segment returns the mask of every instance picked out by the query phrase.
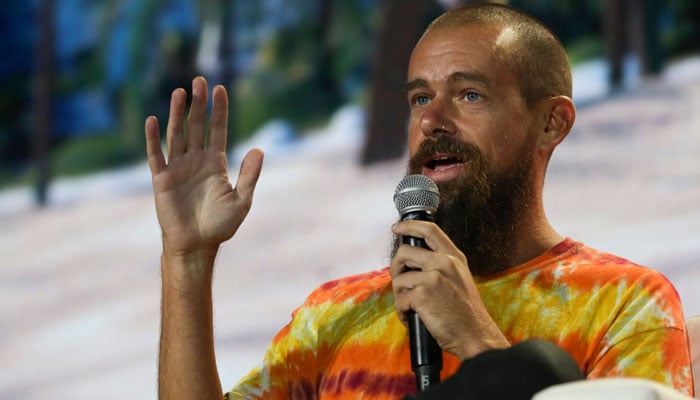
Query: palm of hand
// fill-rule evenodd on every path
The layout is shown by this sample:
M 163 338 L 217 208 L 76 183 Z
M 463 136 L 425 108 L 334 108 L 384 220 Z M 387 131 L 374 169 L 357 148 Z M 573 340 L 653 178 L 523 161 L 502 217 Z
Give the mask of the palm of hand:
M 158 217 L 163 230 L 164 243 L 174 249 L 185 252 L 194 250 L 202 246 L 207 247 L 215 246 L 231 237 L 244 218 L 248 208 L 231 185 L 227 175 L 225 154 L 210 150 L 194 150 L 171 162 L 166 170 L 154 177 L 154 187 Z
M 146 122 L 146 135 L 148 159 L 152 175 L 158 219 L 163 232 L 164 251 L 171 255 L 185 255 L 202 250 L 211 250 L 232 236 L 245 218 L 252 202 L 253 193 L 262 165 L 262 152 L 253 149 L 243 160 L 236 187 L 228 179 L 226 157 L 226 135 L 228 104 L 226 92 L 222 86 L 217 86 L 213 93 L 213 104 L 209 127 L 209 143 L 205 146 L 206 108 L 207 101 L 206 82 L 203 78 L 196 78 L 193 82 L 193 100 L 187 123 L 187 140 L 185 140 L 183 121 L 185 113 L 186 93 L 181 88 L 173 92 L 167 131 L 168 149 L 168 160 L 167 164 L 161 148 L 158 124 L 156 117 L 149 117 Z

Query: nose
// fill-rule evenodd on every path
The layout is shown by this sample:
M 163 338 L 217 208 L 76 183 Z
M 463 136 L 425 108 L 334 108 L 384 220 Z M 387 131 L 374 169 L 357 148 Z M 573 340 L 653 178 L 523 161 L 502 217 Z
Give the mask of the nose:
M 420 129 L 425 137 L 436 138 L 441 135 L 454 135 L 456 131 L 455 127 L 445 110 L 441 108 L 435 101 L 430 106 L 430 107 L 424 110 L 420 118 Z

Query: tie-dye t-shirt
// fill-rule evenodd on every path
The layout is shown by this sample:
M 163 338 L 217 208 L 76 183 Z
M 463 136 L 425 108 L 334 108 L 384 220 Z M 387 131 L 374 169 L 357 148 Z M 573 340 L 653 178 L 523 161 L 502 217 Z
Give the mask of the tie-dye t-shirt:
M 476 278 L 477 286 L 488 311 L 510 342 L 515 343 L 531 338 L 548 339 L 564 349 L 577 361 L 587 378 L 621 376 L 646 378 L 663 383 L 691 396 L 693 391 L 687 339 L 679 297 L 672 285 L 661 274 L 618 257 L 594 250 L 569 238 L 544 254 L 522 265 L 494 276 Z M 261 365 L 241 380 L 227 396 L 232 399 L 374 399 L 400 399 L 406 394 L 415 393 L 415 376 L 411 370 L 407 330 L 399 321 L 394 309 L 391 279 L 387 269 L 328 282 L 316 289 L 293 314 L 291 322 L 276 335 Z M 442 373 L 443 380 L 456 371 L 461 361 L 445 352 Z

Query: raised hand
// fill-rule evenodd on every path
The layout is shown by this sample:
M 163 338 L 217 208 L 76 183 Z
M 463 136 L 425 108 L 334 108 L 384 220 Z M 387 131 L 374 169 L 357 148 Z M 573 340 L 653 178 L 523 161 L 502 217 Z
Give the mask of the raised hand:
M 179 88 L 172 93 L 167 131 L 167 161 L 161 149 L 158 121 L 152 116 L 147 118 L 145 126 L 148 159 L 151 171 L 157 213 L 163 236 L 164 255 L 171 257 L 185 257 L 198 252 L 214 252 L 222 242 L 231 238 L 243 221 L 251 206 L 254 189 L 261 171 L 263 155 L 260 150 L 251 150 L 242 161 L 237 182 L 235 188 L 228 179 L 226 157 L 226 138 L 228 115 L 228 100 L 225 88 L 221 86 L 214 87 L 208 138 L 206 133 L 207 101 L 207 84 L 205 78 L 197 77 L 192 82 L 192 101 L 189 116 L 185 122 L 186 92 Z

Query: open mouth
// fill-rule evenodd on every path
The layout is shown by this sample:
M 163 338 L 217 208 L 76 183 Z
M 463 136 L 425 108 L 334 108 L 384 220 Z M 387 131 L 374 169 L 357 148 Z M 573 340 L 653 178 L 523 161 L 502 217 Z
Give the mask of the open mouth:
M 452 167 L 459 165 L 464 164 L 465 161 L 460 157 L 452 155 L 438 155 L 428 160 L 424 165 L 426 169 L 433 170 L 440 170 Z

